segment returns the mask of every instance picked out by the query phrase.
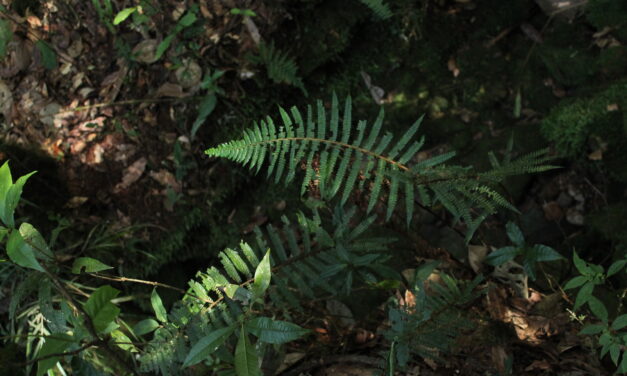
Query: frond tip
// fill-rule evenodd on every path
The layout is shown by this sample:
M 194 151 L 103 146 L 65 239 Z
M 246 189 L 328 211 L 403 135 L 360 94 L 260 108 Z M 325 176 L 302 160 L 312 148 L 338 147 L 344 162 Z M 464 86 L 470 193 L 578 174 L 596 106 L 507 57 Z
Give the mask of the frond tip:
M 286 185 L 294 179 L 301 165 L 305 171 L 302 183 L 302 194 L 315 180 L 324 199 L 340 198 L 341 204 L 345 203 L 353 192 L 366 188 L 370 193 L 367 211 L 373 211 L 382 195 L 387 194 L 387 220 L 391 216 L 398 202 L 398 196 L 403 194 L 408 225 L 411 220 L 415 202 L 428 206 L 440 203 L 456 217 L 465 221 L 471 228 L 475 228 L 481 220 L 501 207 L 514 209 L 497 191 L 494 186 L 510 175 L 543 170 L 552 167 L 543 165 L 547 160 L 545 151 L 530 154 L 519 161 L 504 161 L 488 172 L 478 173 L 469 167 L 447 166 L 446 162 L 455 156 L 454 151 L 417 162 L 415 157 L 424 144 L 424 137 L 416 140 L 415 136 L 422 121 L 422 116 L 398 140 L 389 132 L 382 133 L 384 113 L 382 109 L 372 125 L 368 127 L 365 121 L 353 122 L 351 98 L 347 97 L 342 115 L 336 94 L 331 99 L 330 115 L 321 100 L 317 101 L 316 107 L 308 106 L 305 116 L 294 106 L 289 112 L 279 107 L 282 124 L 275 124 L 273 119 L 268 117 L 244 132 L 243 139 L 228 142 L 206 150 L 206 155 L 226 158 L 242 164 L 258 172 L 267 163 L 268 178 L 273 176 L 276 184 L 283 179 Z

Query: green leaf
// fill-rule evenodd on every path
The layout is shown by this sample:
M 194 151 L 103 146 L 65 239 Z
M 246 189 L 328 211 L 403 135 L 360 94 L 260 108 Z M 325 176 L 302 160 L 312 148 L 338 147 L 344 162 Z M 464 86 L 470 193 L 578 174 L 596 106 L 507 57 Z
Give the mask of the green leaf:
M 156 321 L 152 319 L 146 319 L 137 323 L 133 328 L 133 332 L 134 334 L 139 336 L 147 334 L 153 331 L 159 327 L 159 323 Z
M 10 235 L 7 244 L 7 253 L 12 262 L 20 266 L 44 272 L 44 270 L 35 257 L 34 250 L 27 244 L 25 242 L 21 234 L 17 231 L 13 230 Z
M 507 246 L 499 249 L 491 253 L 485 258 L 484 262 L 490 265 L 497 266 L 501 265 L 508 261 L 513 259 L 522 252 L 519 248 L 511 246 Z
M 178 24 L 184 27 L 188 27 L 192 25 L 197 19 L 197 15 L 191 12 L 187 12 L 179 21 Z
M 248 332 L 256 336 L 260 341 L 275 344 L 280 344 L 296 340 L 309 332 L 309 330 L 303 328 L 293 323 L 278 320 L 274 320 L 268 317 L 258 317 L 246 322 L 246 328 Z
M 52 251 L 49 248 L 47 243 L 40 233 L 31 224 L 27 223 L 22 223 L 20 226 L 19 231 L 22 236 L 24 240 L 35 252 L 36 257 L 40 257 L 45 256 L 49 258 L 49 259 L 53 259 Z
M 62 353 L 73 343 L 73 337 L 64 333 L 56 333 L 49 336 L 45 337 L 45 341 L 41 349 L 36 356 L 39 358 L 53 354 Z M 37 368 L 36 376 L 42 376 L 58 362 L 62 357 L 52 357 L 47 359 L 39 360 Z
M 256 269 L 252 289 L 256 299 L 262 297 L 269 285 L 271 280 L 270 252 L 269 249 Z
M 18 204 L 21 197 L 23 187 L 29 177 L 36 172 L 32 172 L 19 178 L 14 185 L 12 182 L 12 178 L 8 164 L 8 162 L 6 162 L 0 169 L 0 219 L 6 226 L 11 228 L 15 227 L 14 220 L 14 212 Z
M 0 58 L 5 58 L 8 44 L 12 41 L 13 37 L 13 32 L 11 26 L 10 21 L 4 19 L 0 19 Z
M 554 261 L 559 260 L 563 258 L 557 251 L 550 247 L 541 244 L 537 244 L 532 247 L 530 254 L 530 257 L 535 261 L 541 262 L 542 261 Z
M 137 10 L 137 7 L 130 7 L 124 9 L 119 12 L 118 12 L 113 21 L 113 25 L 117 25 L 121 23 Z
M 627 327 L 627 314 L 623 314 L 619 316 L 612 322 L 611 329 L 617 331 L 624 328 L 625 327 Z
M 617 371 L 623 373 L 627 373 L 627 352 L 626 350 L 623 354 L 622 360 L 620 366 L 619 366 Z
M 2 226 L 0 226 L 0 243 L 8 233 L 9 231 L 8 229 Z
M 584 335 L 592 335 L 601 333 L 606 327 L 605 325 L 601 324 L 591 324 L 593 325 L 588 325 L 583 328 L 580 332 L 579 334 Z
M 184 362 L 183 366 L 186 367 L 196 364 L 204 360 L 216 350 L 220 346 L 225 342 L 227 338 L 231 335 L 235 328 L 231 326 L 227 327 L 221 328 L 212 332 L 208 335 L 200 339 L 190 350 Z
M 508 222 L 506 225 L 506 231 L 507 235 L 512 242 L 516 245 L 520 247 L 524 246 L 525 241 L 524 236 L 522 232 L 518 226 L 513 222 Z
M 575 251 L 573 251 L 573 261 L 575 266 L 581 275 L 589 275 L 593 274 L 593 270 L 589 267 L 585 261 L 581 259 Z
M 607 277 L 609 277 L 617 273 L 623 269 L 627 263 L 627 259 L 623 259 L 625 260 L 619 260 L 614 262 L 609 268 L 607 273 Z
M 591 298 L 594 287 L 594 284 L 591 282 L 587 282 L 580 290 L 577 295 L 575 302 L 574 310 L 576 310 L 584 304 Z
M 247 334 L 242 325 L 240 332 L 240 336 L 235 350 L 235 354 L 234 358 L 235 362 L 235 369 L 237 376 L 260 376 L 262 375 L 259 367 L 257 355 L 254 348 L 250 342 Z
M 87 273 L 93 273 L 105 270 L 113 269 L 113 267 L 107 265 L 96 259 L 87 257 L 80 257 L 75 260 L 72 266 L 72 273 L 79 274 L 83 271 Z
M 611 345 L 609 350 L 611 359 L 615 365 L 618 365 L 618 362 L 620 354 L 620 345 L 618 344 L 615 344 Z
M 599 299 L 594 296 L 590 296 L 588 300 L 588 305 L 590 309 L 593 313 L 596 316 L 604 322 L 608 322 L 608 312 L 605 306 Z
M 572 289 L 575 288 L 579 287 L 588 281 L 588 278 L 584 276 L 579 276 L 575 277 L 567 282 L 568 283 L 564 286 L 564 290 Z
M 35 44 L 39 51 L 40 51 L 44 67 L 49 70 L 57 68 L 58 64 L 56 54 L 53 50 L 48 43 L 42 40 L 38 40 Z
M 100 287 L 94 291 L 84 305 L 85 310 L 91 319 L 97 332 L 99 333 L 104 332 L 120 313 L 120 309 L 110 301 L 120 293 L 120 291 L 108 285 Z
M 151 295 L 151 303 L 152 307 L 155 312 L 155 315 L 157 319 L 161 322 L 167 322 L 167 313 L 165 308 L 160 297 L 157 292 L 155 287 L 152 292 Z
M 217 96 L 211 93 L 204 96 L 199 106 L 199 112 L 197 117 L 192 126 L 191 131 L 191 140 L 193 140 L 198 130 L 215 108 L 217 101 Z
M 176 34 L 172 33 L 162 40 L 159 44 L 155 53 L 154 61 L 156 61 L 160 59 L 164 53 L 169 47 L 172 41 Z
M 516 118 L 520 118 L 521 112 L 522 102 L 521 93 L 519 89 L 515 98 L 514 109 L 513 116 Z

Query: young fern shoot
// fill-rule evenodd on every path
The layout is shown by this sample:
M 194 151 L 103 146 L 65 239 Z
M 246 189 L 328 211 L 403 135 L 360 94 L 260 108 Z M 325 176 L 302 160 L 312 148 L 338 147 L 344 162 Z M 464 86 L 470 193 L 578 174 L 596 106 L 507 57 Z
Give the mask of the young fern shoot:
M 329 116 L 322 102 L 318 100 L 315 109 L 308 105 L 305 117 L 295 106 L 289 112 L 279 107 L 282 124 L 277 126 L 269 116 L 255 124 L 251 129 L 245 130 L 242 139 L 227 142 L 205 151 L 208 156 L 228 158 L 258 172 L 267 161 L 267 177 L 274 177 L 275 184 L 284 179 L 285 185 L 294 180 L 298 167 L 304 164 L 305 173 L 301 185 L 301 193 L 305 192 L 312 181 L 316 180 L 323 198 L 329 200 L 337 196 L 344 205 L 352 192 L 369 187 L 370 195 L 366 212 L 371 212 L 380 198 L 387 192 L 386 221 L 390 218 L 399 201 L 399 195 L 403 194 L 407 225 L 411 222 L 415 203 L 426 206 L 441 205 L 453 214 L 456 220 L 462 219 L 468 227 L 468 240 L 481 221 L 501 207 L 516 210 L 495 188 L 501 182 L 508 176 L 551 169 L 546 163 L 549 159 L 546 150 L 535 152 L 514 161 L 505 160 L 501 162 L 492 157 L 493 169 L 486 172 L 475 172 L 472 167 L 450 166 L 445 163 L 456 155 L 451 152 L 416 162 L 416 156 L 424 144 L 424 137 L 414 139 L 422 120 L 422 116 L 396 142 L 390 132 L 382 133 L 384 115 L 383 108 L 372 125 L 368 127 L 365 121 L 353 122 L 351 98 L 346 98 L 341 122 L 338 98 L 333 94 Z

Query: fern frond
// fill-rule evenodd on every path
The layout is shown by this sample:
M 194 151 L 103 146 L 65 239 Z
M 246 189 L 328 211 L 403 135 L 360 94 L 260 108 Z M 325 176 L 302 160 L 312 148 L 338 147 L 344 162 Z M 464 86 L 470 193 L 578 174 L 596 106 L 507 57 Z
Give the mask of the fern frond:
M 392 13 L 389 8 L 388 5 L 383 2 L 383 0 L 358 0 L 363 4 L 367 6 L 378 18 L 384 20 L 392 17 Z
M 309 105 L 305 116 L 295 107 L 288 112 L 279 108 L 283 124 L 277 128 L 270 117 L 261 122 L 261 130 L 256 126 L 251 130 L 245 131 L 243 139 L 225 143 L 204 152 L 209 156 L 226 158 L 247 165 L 251 170 L 259 171 L 263 164 L 267 164 L 268 176 L 277 182 L 285 175 L 286 184 L 295 178 L 299 166 L 304 165 L 305 174 L 301 187 L 302 194 L 315 180 L 324 199 L 330 200 L 339 195 L 341 203 L 346 203 L 352 192 L 368 190 L 370 196 L 367 206 L 367 213 L 371 212 L 381 200 L 381 196 L 387 195 L 386 219 L 390 218 L 398 203 L 400 194 L 405 196 L 404 204 L 407 223 L 411 222 L 415 201 L 425 206 L 440 204 L 450 211 L 456 219 L 462 220 L 471 228 L 476 227 L 478 220 L 496 212 L 500 208 L 515 210 L 498 192 L 495 187 L 509 175 L 544 171 L 555 167 L 545 164 L 550 160 L 545 149 L 512 161 L 507 158 L 501 162 L 492 157 L 494 169 L 486 172 L 476 172 L 470 167 L 452 166 L 446 165 L 455 156 L 455 152 L 449 152 L 414 163 L 415 156 L 424 144 L 424 137 L 414 140 L 423 118 L 419 118 L 398 140 L 388 131 L 380 138 L 384 118 L 383 109 L 369 129 L 365 121 L 353 122 L 351 99 L 347 97 L 342 115 L 337 97 L 333 94 L 329 116 L 321 101 L 317 101 L 315 110 Z
M 259 59 L 266 67 L 268 77 L 274 82 L 286 84 L 294 86 L 300 89 L 306 97 L 308 95 L 301 78 L 298 76 L 298 67 L 295 61 L 287 53 L 276 48 L 273 42 L 268 44 L 264 43 L 259 43 Z

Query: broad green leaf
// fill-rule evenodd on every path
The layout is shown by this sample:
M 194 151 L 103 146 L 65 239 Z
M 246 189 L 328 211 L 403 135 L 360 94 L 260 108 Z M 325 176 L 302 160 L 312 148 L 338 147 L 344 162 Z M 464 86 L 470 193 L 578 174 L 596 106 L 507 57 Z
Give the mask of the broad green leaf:
M 627 373 L 627 351 L 624 351 L 623 354 L 622 360 L 620 366 L 619 366 L 617 371 L 623 373 Z
M 581 275 L 588 275 L 593 274 L 593 270 L 589 267 L 585 261 L 581 259 L 575 251 L 573 251 L 573 261 L 575 266 Z
M 302 328 L 296 324 L 284 321 L 274 320 L 268 317 L 258 317 L 246 322 L 246 328 L 248 332 L 256 336 L 260 341 L 275 344 L 281 344 L 295 340 L 303 336 L 309 332 L 309 330 Z
M 169 47 L 172 41 L 176 34 L 175 35 L 174 33 L 167 36 L 160 42 L 155 53 L 155 54 L 154 60 L 156 61 L 160 59 L 164 53 Z
M 117 25 L 121 23 L 125 20 L 133 13 L 137 10 L 137 7 L 130 7 L 122 10 L 116 15 L 113 21 L 113 25 Z
M 11 26 L 10 21 L 5 19 L 0 19 L 0 59 L 5 57 L 7 49 L 8 44 L 12 41 L 13 37 L 13 32 Z
M 133 353 L 134 352 L 138 352 L 137 348 L 130 342 L 132 342 L 130 338 L 120 330 L 113 330 L 110 335 L 113 340 L 118 347 L 125 351 Z
M 100 333 L 105 331 L 120 313 L 120 309 L 110 301 L 120 293 L 120 291 L 108 285 L 100 287 L 93 292 L 84 305 L 85 310 L 91 319 L 97 332 Z
M 530 254 L 531 258 L 535 261 L 554 261 L 559 260 L 563 258 L 557 251 L 550 247 L 541 244 L 537 244 L 532 247 Z
M 583 286 L 578 293 L 575 302 L 574 310 L 576 310 L 584 304 L 591 298 L 594 287 L 594 285 L 592 282 L 588 282 L 583 285 Z
M 159 327 L 159 323 L 156 321 L 152 319 L 146 319 L 137 323 L 133 328 L 133 332 L 134 334 L 139 336 L 147 334 L 153 331 L 157 328 Z
M 5 175 L 0 178 L 0 220 L 7 226 L 11 228 L 15 227 L 14 220 L 14 212 L 20 200 L 24 184 L 25 184 L 29 177 L 35 173 L 35 171 L 21 177 L 13 184 L 10 182 L 11 176 L 8 170 L 8 165 L 6 162 L 2 169 L 6 168 L 5 172 L 1 175 Z M 4 200 L 1 199 L 4 196 Z
M 518 226 L 513 222 L 508 222 L 506 225 L 506 232 L 509 238 L 513 243 L 519 247 L 525 246 L 524 245 L 525 241 L 524 236 L 522 232 Z
M 588 305 L 590 309 L 593 313 L 596 316 L 604 322 L 608 322 L 608 312 L 605 306 L 599 299 L 594 296 L 590 296 L 588 300 Z
M 151 294 L 151 303 L 152 307 L 155 312 L 155 315 L 157 319 L 161 322 L 167 322 L 167 313 L 161 299 L 156 290 L 156 288 L 154 288 Z
M 21 234 L 17 231 L 13 230 L 10 235 L 7 244 L 7 253 L 12 262 L 20 266 L 44 272 L 44 270 L 35 257 L 34 250 L 27 244 L 25 242 Z
M 40 257 L 45 256 L 51 259 L 53 259 L 52 251 L 49 248 L 47 243 L 40 233 L 31 224 L 27 223 L 22 223 L 20 226 L 19 231 L 22 236 L 24 240 L 35 252 L 35 257 Z
M 441 261 L 430 261 L 419 267 L 416 271 L 415 276 L 415 280 L 414 282 L 422 281 L 426 280 L 441 263 Z
M 235 329 L 233 326 L 221 328 L 212 332 L 208 335 L 200 339 L 190 350 L 184 362 L 183 366 L 186 367 L 196 364 L 204 360 L 216 350 L 220 346 L 225 342 Z
M 9 230 L 6 228 L 2 226 L 0 226 L 0 243 L 8 233 Z
M 627 327 L 627 314 L 623 314 L 619 316 L 612 322 L 611 329 L 617 331 L 624 328 L 625 327 Z
M 56 54 L 53 50 L 48 43 L 42 40 L 38 40 L 35 44 L 41 54 L 43 65 L 45 68 L 49 70 L 57 68 L 58 64 Z
M 616 365 L 618 365 L 618 362 L 620 354 L 620 349 L 621 349 L 619 344 L 614 344 L 610 346 L 610 355 L 612 362 Z
M 257 355 L 254 348 L 250 342 L 247 334 L 242 325 L 240 332 L 240 336 L 235 350 L 235 354 L 234 358 L 235 362 L 235 369 L 237 376 L 260 376 L 262 375 L 259 367 Z
M 591 324 L 593 325 L 588 325 L 583 328 L 580 332 L 579 334 L 586 335 L 592 335 L 601 333 L 606 327 L 605 325 L 599 324 Z
M 188 27 L 192 25 L 197 19 L 197 15 L 191 12 L 187 12 L 179 21 L 178 24 L 184 27 Z
M 81 272 L 92 273 L 110 269 L 113 269 L 113 267 L 107 265 L 96 259 L 87 257 L 80 257 L 75 260 L 72 266 L 72 273 L 76 274 L 80 274 Z
M 486 263 L 490 265 L 497 266 L 504 264 L 504 263 L 513 259 L 521 252 L 519 248 L 511 246 L 507 246 L 496 250 L 488 255 L 484 261 Z
M 607 273 L 607 277 L 609 277 L 617 273 L 623 269 L 624 269 L 627 264 L 627 259 L 623 259 L 625 260 L 619 260 L 614 262 L 609 268 Z
M 73 337 L 64 333 L 56 333 L 49 336 L 45 337 L 45 341 L 41 349 L 36 356 L 39 358 L 53 354 L 62 353 L 73 343 Z M 42 376 L 58 362 L 62 357 L 52 357 L 50 358 L 44 359 L 38 362 L 37 371 L 36 376 Z
M 213 93 L 209 93 L 203 97 L 199 106 L 199 110 L 197 117 L 192 126 L 190 134 L 193 141 L 195 135 L 207 118 L 214 110 L 217 102 L 217 97 Z
M 588 281 L 588 280 L 589 279 L 584 276 L 577 276 L 572 279 L 564 286 L 564 290 L 572 289 L 575 288 L 579 287 Z
M 270 253 L 270 250 L 268 250 L 260 263 L 257 267 L 255 273 L 253 285 L 253 292 L 256 298 L 262 297 L 270 283 L 271 279 Z

